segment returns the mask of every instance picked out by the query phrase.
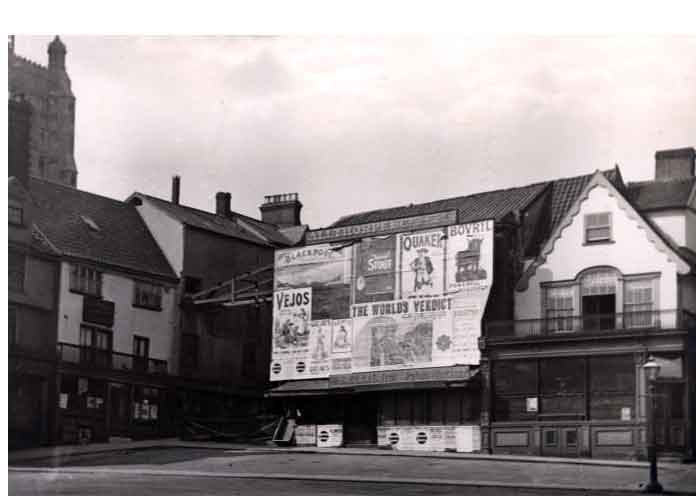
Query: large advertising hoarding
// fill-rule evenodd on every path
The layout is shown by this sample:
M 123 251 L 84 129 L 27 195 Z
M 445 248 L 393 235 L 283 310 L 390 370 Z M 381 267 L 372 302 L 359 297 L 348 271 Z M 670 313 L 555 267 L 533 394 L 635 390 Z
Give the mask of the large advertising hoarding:
M 493 262 L 493 221 L 489 220 L 412 232 L 370 237 L 338 245 L 326 243 L 276 251 L 275 260 L 274 308 L 271 380 L 321 378 L 348 373 L 449 366 L 459 364 L 476 365 L 479 361 L 478 339 L 481 334 L 481 321 L 492 282 Z

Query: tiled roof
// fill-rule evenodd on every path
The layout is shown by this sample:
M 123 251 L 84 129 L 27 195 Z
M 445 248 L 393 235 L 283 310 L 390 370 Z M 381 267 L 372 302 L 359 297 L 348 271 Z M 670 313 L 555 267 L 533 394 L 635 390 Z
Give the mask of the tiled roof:
M 140 193 L 134 193 L 134 196 L 138 196 L 149 200 L 157 207 L 164 211 L 172 217 L 189 226 L 205 230 L 255 243 L 269 246 L 274 245 L 289 245 L 287 238 L 281 234 L 276 226 L 233 212 L 230 217 L 224 217 L 213 213 L 174 203 L 163 199 Z
M 497 190 L 426 203 L 384 209 L 354 214 L 340 218 L 332 227 L 337 227 L 433 213 L 456 209 L 461 223 L 485 219 L 499 220 L 515 210 L 523 210 L 546 188 L 551 185 L 552 200 L 551 205 L 552 229 L 559 222 L 563 215 L 572 204 L 590 179 L 592 174 L 585 175 L 532 184 L 520 187 Z M 605 176 L 618 187 L 624 187 L 618 169 L 604 171 Z
M 40 179 L 32 178 L 29 184 L 31 194 L 38 206 L 35 216 L 35 224 L 50 244 L 64 255 L 91 261 L 98 264 L 106 264 L 151 275 L 173 279 L 177 277 L 135 208 L 130 204 Z M 91 228 L 87 222 L 91 220 L 98 229 Z
M 344 216 L 331 226 L 335 227 L 381 221 L 405 217 L 422 215 L 451 210 L 457 210 L 459 219 L 461 223 L 487 219 L 499 220 L 512 211 L 524 209 L 549 184 L 545 182 L 516 188 L 504 189 L 453 198 L 418 204 L 383 209 L 365 212 Z
M 627 196 L 632 203 L 640 210 L 645 211 L 669 208 L 686 208 L 693 189 L 696 182 L 696 178 L 692 177 L 683 179 L 675 179 L 667 181 L 650 181 L 629 183 L 627 187 Z

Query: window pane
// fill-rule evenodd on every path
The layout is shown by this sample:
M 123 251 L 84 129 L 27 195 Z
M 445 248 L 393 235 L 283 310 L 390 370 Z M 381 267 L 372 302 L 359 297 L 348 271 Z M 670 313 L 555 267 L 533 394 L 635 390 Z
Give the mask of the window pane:
M 493 374 L 493 386 L 496 393 L 501 394 L 521 394 L 528 393 L 535 396 L 537 390 L 537 372 L 536 361 L 532 360 L 502 360 L 494 363 Z

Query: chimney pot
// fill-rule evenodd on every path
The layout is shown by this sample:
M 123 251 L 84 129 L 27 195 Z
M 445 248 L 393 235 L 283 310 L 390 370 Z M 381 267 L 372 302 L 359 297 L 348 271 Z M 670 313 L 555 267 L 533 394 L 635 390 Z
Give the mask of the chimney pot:
M 264 202 L 260 207 L 261 214 L 263 222 L 269 223 L 281 227 L 297 226 L 301 225 L 300 214 L 302 208 L 302 204 L 297 193 L 284 193 L 264 196 Z
M 224 217 L 230 216 L 231 212 L 231 193 L 227 192 L 216 192 L 216 214 Z
M 655 180 L 660 181 L 666 181 L 674 179 L 685 179 L 694 177 L 695 173 L 696 151 L 692 146 L 687 148 L 664 150 L 655 152 Z
M 172 183 L 171 202 L 174 204 L 179 205 L 180 201 L 180 176 L 175 174 L 172 178 Z

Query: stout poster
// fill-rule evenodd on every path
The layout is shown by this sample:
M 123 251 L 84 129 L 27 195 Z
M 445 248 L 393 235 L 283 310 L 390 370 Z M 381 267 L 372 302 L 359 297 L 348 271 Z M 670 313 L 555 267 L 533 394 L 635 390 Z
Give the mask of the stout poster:
M 395 299 L 396 281 L 396 236 L 389 236 L 382 238 L 370 238 L 364 239 L 356 245 L 355 265 L 356 267 L 354 301 L 358 303 Z

